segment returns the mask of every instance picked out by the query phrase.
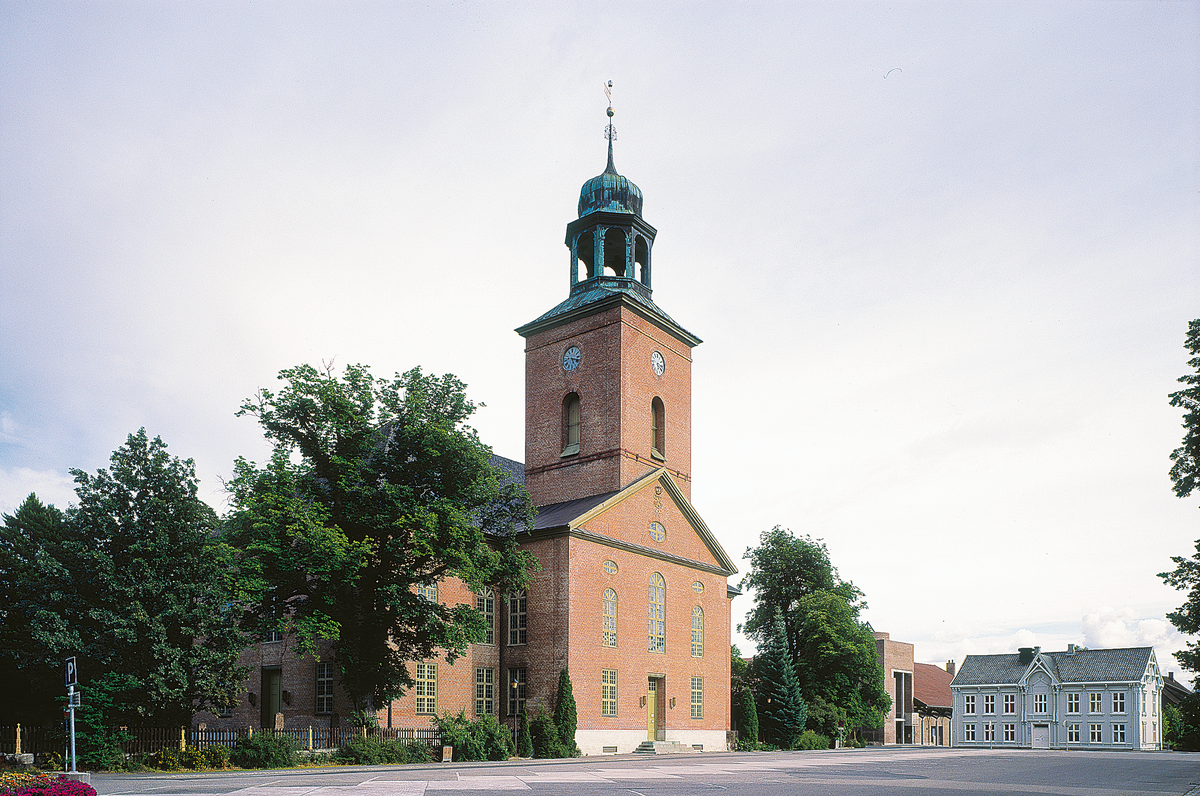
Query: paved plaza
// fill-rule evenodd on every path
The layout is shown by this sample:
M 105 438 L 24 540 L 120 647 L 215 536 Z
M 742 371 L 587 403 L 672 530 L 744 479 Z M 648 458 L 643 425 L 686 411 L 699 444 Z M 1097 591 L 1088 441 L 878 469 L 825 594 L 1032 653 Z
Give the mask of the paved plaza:
M 637 796 L 679 796 L 686 794 L 781 796 L 788 794 L 938 794 L 948 796 L 959 794 L 1058 794 L 1062 796 L 1116 796 L 1126 794 L 1200 796 L 1200 754 L 1169 753 L 891 748 L 881 749 L 780 753 L 716 753 L 646 757 L 627 756 L 555 761 L 331 768 L 277 771 L 147 775 L 99 774 L 91 779 L 100 796 L 417 796 L 428 793 L 529 791 L 545 796 L 623 794 Z

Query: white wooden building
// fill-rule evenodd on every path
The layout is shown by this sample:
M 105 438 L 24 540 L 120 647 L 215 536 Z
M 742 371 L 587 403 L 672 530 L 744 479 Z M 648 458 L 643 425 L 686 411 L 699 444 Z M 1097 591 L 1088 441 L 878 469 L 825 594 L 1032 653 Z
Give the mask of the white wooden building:
M 1066 652 L 1042 652 L 1039 647 L 1023 648 L 1016 654 L 966 656 L 951 685 L 954 703 L 952 724 L 953 742 L 955 746 L 1160 750 L 1163 679 L 1152 647 L 1088 650 L 1069 645 Z

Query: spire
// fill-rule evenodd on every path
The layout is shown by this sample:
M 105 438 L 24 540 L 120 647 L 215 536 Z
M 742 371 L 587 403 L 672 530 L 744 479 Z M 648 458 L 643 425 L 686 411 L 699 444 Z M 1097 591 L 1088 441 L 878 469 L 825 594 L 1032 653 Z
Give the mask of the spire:
M 615 168 L 613 156 L 613 142 L 617 137 L 617 132 L 611 120 L 614 115 L 611 98 L 611 91 L 613 84 L 610 79 L 604 86 L 604 91 L 609 101 L 609 104 L 606 112 L 610 120 L 605 130 L 605 136 L 608 141 L 608 155 L 607 166 L 604 173 L 609 174 L 617 175 L 618 173 Z

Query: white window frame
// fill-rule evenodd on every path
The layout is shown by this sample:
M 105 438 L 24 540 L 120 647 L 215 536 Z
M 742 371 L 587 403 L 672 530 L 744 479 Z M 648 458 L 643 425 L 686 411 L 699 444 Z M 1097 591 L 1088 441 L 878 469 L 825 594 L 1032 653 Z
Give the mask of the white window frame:
M 964 741 L 974 742 L 976 739 L 976 725 L 973 723 L 964 724 Z
M 1099 714 L 1103 712 L 1103 692 L 1089 692 L 1089 714 Z
M 1003 726 L 1004 742 L 1016 742 L 1016 723 L 1005 723 Z
M 1119 743 L 1126 744 L 1126 725 L 1123 723 L 1115 723 L 1111 725 L 1112 741 L 1114 744 Z
M 975 695 L 964 695 L 964 713 L 968 715 L 975 715 L 976 709 L 976 700 Z
M 1115 714 L 1125 714 L 1126 710 L 1125 701 L 1126 703 L 1126 692 L 1122 691 L 1116 691 L 1111 694 L 1111 703 L 1112 707 L 1111 712 Z
M 983 711 L 984 715 L 995 715 L 995 695 L 984 695 L 984 707 Z
M 1103 735 L 1103 723 L 1093 722 L 1089 724 L 1089 743 L 1103 743 L 1102 737 Z
M 495 669 L 490 667 L 476 667 L 475 688 L 475 715 L 479 717 L 495 713 Z
M 1036 713 L 1043 714 L 1047 712 L 1047 694 L 1034 694 L 1034 712 Z
M 606 588 L 602 597 L 602 647 L 618 648 L 618 599 L 616 591 L 611 588 Z
M 691 719 L 703 719 L 704 715 L 704 682 L 702 677 L 693 676 L 691 679 Z
M 1080 706 L 1081 704 L 1080 696 L 1080 692 L 1067 692 L 1067 713 L 1072 714 L 1081 714 Z
M 1016 694 L 1003 694 L 1003 710 L 1005 715 L 1011 715 L 1016 713 Z
M 1080 722 L 1067 722 L 1067 743 L 1080 743 L 1081 736 L 1080 731 Z

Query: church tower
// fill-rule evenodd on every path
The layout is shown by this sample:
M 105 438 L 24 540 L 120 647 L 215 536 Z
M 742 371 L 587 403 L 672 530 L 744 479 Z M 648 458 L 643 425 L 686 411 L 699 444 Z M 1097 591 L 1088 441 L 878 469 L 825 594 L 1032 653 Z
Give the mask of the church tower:
M 650 471 L 665 467 L 690 500 L 691 470 L 691 350 L 702 341 L 681 327 L 652 300 L 652 249 L 657 231 L 642 218 L 643 194 L 634 183 L 616 171 L 613 156 L 614 127 L 610 122 L 606 129 L 608 160 L 604 172 L 583 184 L 578 204 L 578 218 L 567 225 L 565 243 L 569 251 L 569 297 L 550 311 L 515 330 L 526 339 L 526 429 L 525 484 L 535 505 L 542 506 L 618 491 Z

